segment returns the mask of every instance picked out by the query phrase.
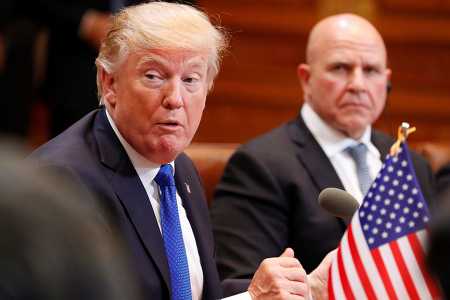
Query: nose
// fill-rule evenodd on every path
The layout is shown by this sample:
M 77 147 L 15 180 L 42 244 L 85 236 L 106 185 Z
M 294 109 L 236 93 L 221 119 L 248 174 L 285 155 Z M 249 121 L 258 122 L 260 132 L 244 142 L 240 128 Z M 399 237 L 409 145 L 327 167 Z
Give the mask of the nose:
M 177 109 L 183 106 L 183 101 L 181 89 L 182 89 L 182 85 L 175 79 L 168 82 L 164 92 L 164 97 L 162 103 L 163 107 L 164 107 L 171 110 L 176 109 Z
M 356 92 L 360 92 L 365 90 L 366 86 L 365 85 L 365 80 L 363 72 L 360 68 L 355 68 L 351 74 L 349 81 L 348 87 L 350 91 Z

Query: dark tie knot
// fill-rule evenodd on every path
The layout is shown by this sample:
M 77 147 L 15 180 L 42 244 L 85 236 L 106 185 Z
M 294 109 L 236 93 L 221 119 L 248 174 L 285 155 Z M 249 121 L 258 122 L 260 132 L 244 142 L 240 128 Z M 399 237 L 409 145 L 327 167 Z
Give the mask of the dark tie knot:
M 173 169 L 171 165 L 169 164 L 165 164 L 160 167 L 160 169 L 155 178 L 156 183 L 160 186 L 175 186 L 175 184 L 173 174 Z

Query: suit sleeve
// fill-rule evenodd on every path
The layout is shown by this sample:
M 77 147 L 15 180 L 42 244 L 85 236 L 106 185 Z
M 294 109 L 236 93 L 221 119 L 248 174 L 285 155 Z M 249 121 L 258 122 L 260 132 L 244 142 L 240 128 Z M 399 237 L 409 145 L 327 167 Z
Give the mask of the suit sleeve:
M 211 214 L 217 249 L 217 263 L 221 279 L 230 278 L 251 278 L 263 259 L 280 255 L 288 243 L 289 205 L 283 196 L 283 192 L 274 175 L 269 171 L 269 167 L 241 147 L 231 158 L 216 191 L 215 196 L 211 209 Z
M 424 158 L 417 154 L 413 152 L 413 163 L 415 167 L 416 175 L 418 180 L 424 197 L 431 209 L 436 205 L 437 196 L 437 192 L 436 187 L 437 189 L 435 178 L 432 172 L 431 168 L 428 163 Z
M 437 192 L 439 196 L 444 195 L 448 195 L 450 191 L 450 163 L 444 166 L 436 172 L 436 182 Z

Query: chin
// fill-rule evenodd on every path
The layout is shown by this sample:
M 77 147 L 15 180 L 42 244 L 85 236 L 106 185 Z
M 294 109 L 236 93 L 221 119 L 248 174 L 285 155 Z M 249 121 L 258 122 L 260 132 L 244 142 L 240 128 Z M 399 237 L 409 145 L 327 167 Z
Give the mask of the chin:
M 164 140 L 159 143 L 160 144 L 156 147 L 156 151 L 155 156 L 158 157 L 158 161 L 154 162 L 161 163 L 168 163 L 176 159 L 176 158 L 179 154 L 183 152 L 187 145 L 186 143 L 180 140 L 174 140 L 168 141 Z
M 349 136 L 354 139 L 359 139 L 364 133 L 368 125 L 356 124 L 353 126 L 347 127 L 347 129 L 346 131 L 348 136 Z

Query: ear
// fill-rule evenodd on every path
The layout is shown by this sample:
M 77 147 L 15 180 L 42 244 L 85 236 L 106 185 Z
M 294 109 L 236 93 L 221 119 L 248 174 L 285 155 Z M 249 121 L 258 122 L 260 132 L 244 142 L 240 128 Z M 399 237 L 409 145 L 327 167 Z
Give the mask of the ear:
M 307 64 L 299 64 L 297 68 L 297 75 L 298 79 L 303 91 L 304 97 L 304 101 L 305 101 L 309 98 L 308 96 L 310 93 L 309 83 L 311 71 L 311 67 Z
M 392 72 L 391 69 L 387 68 L 385 71 L 386 77 L 387 77 L 387 81 L 390 81 L 391 79 Z
M 104 68 L 100 68 L 99 72 L 99 76 L 100 84 L 102 92 L 102 97 L 105 104 L 106 105 L 111 108 L 114 108 L 116 104 L 116 98 L 115 79 L 114 75 L 107 72 Z

